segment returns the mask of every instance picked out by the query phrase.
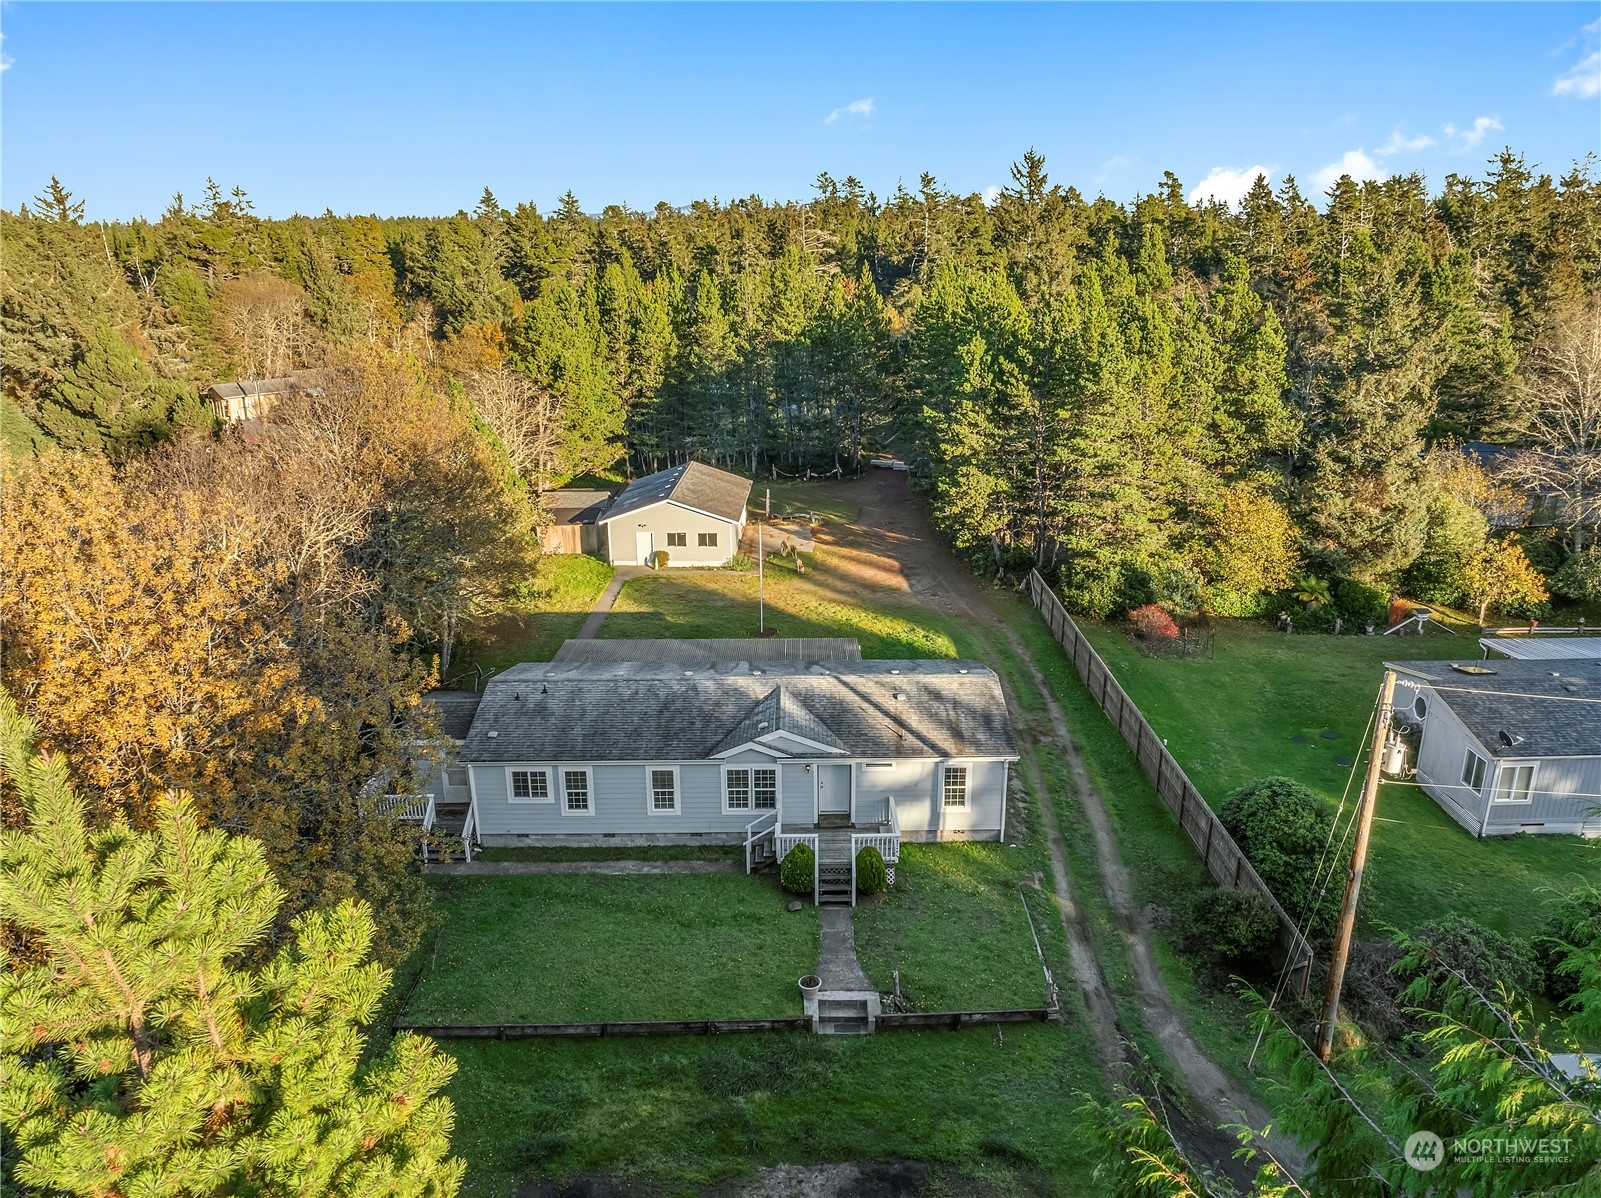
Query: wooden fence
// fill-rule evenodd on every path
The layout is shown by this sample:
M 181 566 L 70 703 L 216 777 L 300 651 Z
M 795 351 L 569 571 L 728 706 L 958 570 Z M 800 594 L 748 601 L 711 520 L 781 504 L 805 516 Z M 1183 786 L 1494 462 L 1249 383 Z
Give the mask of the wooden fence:
M 1048 1008 L 1025 1008 L 982 1011 L 920 1012 L 892 1012 L 879 1014 L 874 1021 L 878 1031 L 902 1030 L 956 1030 L 976 1026 L 1045 1022 L 1053 1018 L 1054 1012 Z
M 1274 957 L 1277 963 L 1287 968 L 1287 985 L 1293 994 L 1305 994 L 1312 957 L 1311 948 L 1199 792 L 1037 571 L 1030 571 L 1028 582 L 1031 598 L 1099 706 L 1116 727 L 1215 880 L 1225 888 L 1253 890 L 1263 897 L 1276 915 L 1279 925 Z

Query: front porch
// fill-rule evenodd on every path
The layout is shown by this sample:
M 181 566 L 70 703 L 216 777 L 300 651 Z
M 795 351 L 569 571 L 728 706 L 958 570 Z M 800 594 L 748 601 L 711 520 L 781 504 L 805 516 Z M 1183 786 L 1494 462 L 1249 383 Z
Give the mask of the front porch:
M 815 860 L 813 893 L 815 903 L 856 904 L 856 854 L 864 847 L 874 847 L 884 860 L 889 883 L 893 886 L 902 835 L 894 798 L 888 798 L 873 811 L 864 811 L 866 804 L 859 805 L 855 820 L 844 814 L 822 814 L 815 823 L 780 823 L 776 810 L 753 821 L 746 828 L 746 873 L 764 865 L 781 863 L 792 848 L 804 844 L 812 848 Z

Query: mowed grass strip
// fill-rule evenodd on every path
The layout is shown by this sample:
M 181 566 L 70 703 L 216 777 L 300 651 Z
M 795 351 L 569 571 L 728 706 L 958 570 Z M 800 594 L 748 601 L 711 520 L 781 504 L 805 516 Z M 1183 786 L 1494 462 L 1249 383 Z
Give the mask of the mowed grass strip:
M 996 843 L 903 844 L 895 884 L 887 894 L 864 901 L 855 910 L 855 927 L 859 961 L 880 991 L 891 991 L 893 970 L 900 970 L 902 991 L 921 1011 L 1002 1009 L 1046 1006 L 1045 982 L 1019 891 L 1025 879 L 1019 866 L 1024 851 Z M 1050 897 L 1035 891 L 1039 915 L 1049 913 Z
M 868 606 L 861 596 L 836 587 L 824 553 L 806 575 L 798 576 L 787 562 L 770 562 L 765 572 L 766 626 L 784 637 L 855 637 L 867 658 L 951 658 L 959 655 L 950 622 L 938 614 L 888 598 Z M 647 575 L 627 581 L 599 634 L 604 639 L 734 637 L 755 636 L 759 625 L 759 583 L 755 572 L 698 571 Z
M 488 1198 L 523 1192 L 538 1178 L 604 1173 L 619 1192 L 686 1195 L 765 1165 L 898 1159 L 921 1161 L 973 1180 L 934 1180 L 927 1193 L 1016 1194 L 1098 1194 L 1089 1157 L 1091 1138 L 1077 1113 L 1081 1092 L 1098 1090 L 1090 1053 L 1055 1025 L 1023 1025 L 952 1032 L 897 1032 L 857 1038 L 761 1033 L 725 1037 L 572 1041 L 448 1042 L 443 1046 L 461 1065 L 448 1090 L 457 1110 L 452 1149 L 469 1162 L 463 1195 Z
M 1353 806 L 1362 780 L 1335 758 L 1361 762 L 1365 729 L 1377 697 L 1384 661 L 1470 659 L 1480 655 L 1472 637 L 1438 634 L 1421 637 L 1285 636 L 1260 625 L 1233 621 L 1219 626 L 1212 659 L 1189 661 L 1144 657 L 1118 628 L 1086 622 L 1080 627 L 1214 809 L 1232 789 L 1261 776 L 1282 775 L 1303 782 L 1333 808 L 1345 793 Z M 1526 936 L 1537 933 L 1545 920 L 1542 889 L 1571 889 L 1574 881 L 1601 869 L 1601 842 L 1565 836 L 1527 836 L 1474 839 L 1415 784 L 1385 785 L 1378 805 L 1360 915 L 1370 935 L 1380 935 L 1387 926 L 1408 929 L 1452 913 L 1463 915 L 1497 930 Z M 1340 884 L 1337 874 L 1331 901 L 1337 901 Z
M 802 1013 L 796 980 L 817 967 L 818 925 L 815 907 L 791 914 L 773 879 L 739 874 L 637 876 L 546 874 L 433 878 L 442 919 L 436 952 L 429 941 L 418 952 L 425 969 L 401 1022 L 439 1025 L 792 1016 Z
M 523 661 L 549 661 L 565 640 L 575 637 L 592 607 L 611 579 L 615 570 L 608 564 L 588 555 L 570 554 L 544 555 L 539 559 L 536 574 L 524 597 L 509 612 L 485 623 L 473 632 L 468 648 L 470 659 L 486 671 L 499 671 Z

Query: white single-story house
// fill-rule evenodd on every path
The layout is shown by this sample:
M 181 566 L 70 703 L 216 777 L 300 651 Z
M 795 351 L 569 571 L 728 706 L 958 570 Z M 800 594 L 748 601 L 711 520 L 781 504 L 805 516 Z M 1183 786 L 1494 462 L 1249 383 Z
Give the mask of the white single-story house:
M 613 565 L 649 565 L 655 553 L 665 553 L 667 566 L 726 566 L 738 549 L 747 518 L 747 503 L 753 484 L 749 479 L 697 462 L 691 462 L 636 480 L 613 498 L 596 520 L 603 532 L 604 555 Z
M 1419 730 L 1416 770 L 1417 783 L 1454 819 L 1477 837 L 1527 832 L 1601 836 L 1601 659 L 1561 659 L 1386 663 L 1396 674 L 1395 719 Z
M 617 661 L 611 651 L 587 661 L 579 643 L 564 661 L 519 664 L 490 679 L 461 729 L 467 699 L 455 691 L 435 698 L 449 704 L 460 746 L 455 762 L 440 768 L 466 771 L 472 826 L 483 845 L 744 844 L 747 867 L 782 858 L 795 844 L 810 844 L 819 859 L 819 899 L 829 898 L 829 874 L 848 876 L 856 851 L 871 843 L 893 868 L 901 842 L 1003 838 L 1009 765 L 1018 755 L 998 677 L 982 662 L 958 660 L 861 660 L 824 640 L 813 654 L 774 638 L 760 642 L 638 642 L 640 661 Z

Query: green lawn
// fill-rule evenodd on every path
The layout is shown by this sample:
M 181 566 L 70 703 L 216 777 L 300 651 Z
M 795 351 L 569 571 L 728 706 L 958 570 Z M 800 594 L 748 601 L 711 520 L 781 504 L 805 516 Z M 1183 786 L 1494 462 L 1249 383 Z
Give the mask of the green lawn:
M 859 639 L 864 657 L 871 658 L 946 658 L 959 656 L 952 623 L 933 613 L 904 602 L 889 593 L 870 606 L 835 584 L 826 553 L 819 553 L 817 565 L 800 577 L 787 565 L 770 563 L 765 576 L 766 626 L 784 637 L 853 637 Z M 602 639 L 744 637 L 756 635 L 758 627 L 758 579 L 754 572 L 700 571 L 646 575 L 627 581 L 600 632 Z
M 1117 628 L 1085 622 L 1084 631 L 1202 793 L 1215 808 L 1231 789 L 1263 775 L 1280 774 L 1301 780 L 1328 803 L 1337 803 L 1353 771 L 1335 759 L 1360 760 L 1364 729 L 1377 695 L 1384 660 L 1474 658 L 1480 655 L 1472 636 L 1380 637 L 1283 636 L 1260 624 L 1228 621 L 1219 627 L 1212 659 L 1188 661 L 1144 657 Z M 1543 923 L 1540 888 L 1564 885 L 1601 867 L 1600 843 L 1553 835 L 1475 840 L 1414 785 L 1386 785 L 1381 794 L 1364 888 L 1363 919 L 1375 933 L 1379 924 L 1408 928 L 1452 912 L 1504 931 L 1529 935 Z M 1353 802 L 1361 779 L 1350 784 Z
M 767 1034 L 634 1040 L 449 1042 L 443 1046 L 461 1065 L 449 1091 L 457 1111 L 453 1150 L 469 1162 L 464 1196 L 509 1196 L 538 1178 L 605 1171 L 621 1192 L 684 1195 L 767 1164 L 901 1159 L 943 1164 L 978 1182 L 936 1187 L 928 1193 L 1091 1194 L 1099 1192 L 1086 1157 L 1089 1138 L 1076 1113 L 1080 1091 L 1097 1089 L 1091 1055 L 1055 1025 L 1027 1025 L 997 1029 L 842 1038 Z
M 462 661 L 477 664 L 482 670 L 496 672 L 523 661 L 550 660 L 564 640 L 575 636 L 596 600 L 613 576 L 613 567 L 590 556 L 575 554 L 546 554 L 539 558 L 535 580 L 521 603 L 514 610 L 485 623 L 473 632 Z
M 859 960 L 879 991 L 891 990 L 893 970 L 900 970 L 902 991 L 920 1010 L 994 1009 L 1044 1006 L 1046 1001 L 1044 979 L 1020 896 L 1025 883 L 1025 857 L 1032 864 L 1037 854 L 997 843 L 956 843 L 935 845 L 903 844 L 895 885 L 888 894 L 864 902 L 856 907 L 855 924 Z M 1055 917 L 1049 896 L 1029 887 L 1036 925 L 1043 936 L 1051 932 Z
M 773 878 L 739 874 L 631 876 L 553 874 L 433 878 L 442 922 L 436 947 L 427 941 L 415 957 L 425 970 L 401 1021 L 430 1024 L 799 1016 L 802 1006 L 795 980 L 816 968 L 818 943 L 816 908 L 789 913 Z

